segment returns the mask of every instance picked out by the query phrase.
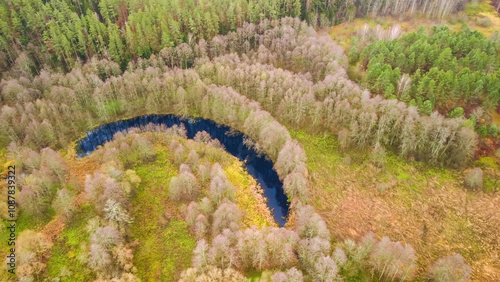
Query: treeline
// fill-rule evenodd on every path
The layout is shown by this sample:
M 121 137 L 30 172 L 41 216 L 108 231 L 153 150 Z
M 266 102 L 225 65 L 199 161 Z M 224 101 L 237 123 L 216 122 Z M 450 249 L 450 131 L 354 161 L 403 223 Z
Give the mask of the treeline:
M 0 72 L 4 72 L 12 66 L 16 60 L 20 60 L 25 70 L 37 73 L 46 64 L 69 71 L 78 60 L 86 61 L 94 56 L 111 59 L 125 67 L 128 62 L 139 57 L 149 58 L 150 54 L 156 54 L 164 48 L 185 43 L 192 45 L 201 39 L 209 39 L 218 34 L 225 34 L 242 26 L 244 22 L 258 23 L 264 19 L 277 19 L 289 16 L 305 19 L 314 26 L 326 26 L 352 19 L 356 16 L 398 14 L 406 12 L 413 13 L 419 11 L 432 17 L 443 17 L 452 12 L 463 9 L 466 0 L 397 0 L 393 1 L 375 0 L 356 1 L 352 0 L 252 0 L 183 1 L 175 0 L 163 1 L 107 0 L 97 1 L 87 0 L 75 2 L 59 0 L 53 1 L 32 0 L 26 1 L 13 0 L 0 2 Z
M 247 117 L 257 117 L 258 105 L 250 102 L 249 98 L 261 103 L 265 109 L 275 112 L 280 121 L 297 127 L 312 130 L 327 130 L 337 132 L 343 145 L 368 146 L 382 145 L 391 148 L 402 156 L 455 165 L 464 164 L 472 157 L 475 144 L 475 134 L 463 126 L 460 118 L 447 119 L 435 113 L 430 117 L 419 115 L 416 108 L 378 97 L 373 98 L 348 79 L 343 66 L 347 65 L 347 59 L 338 46 L 314 37 L 315 32 L 297 20 L 285 19 L 279 21 L 264 21 L 257 26 L 250 24 L 226 36 L 216 36 L 209 44 L 203 41 L 191 48 L 187 45 L 164 50 L 159 56 L 129 64 L 128 71 L 122 74 L 117 64 L 106 60 L 94 60 L 81 67 L 76 67 L 66 75 L 44 71 L 33 79 L 26 78 L 5 80 L 1 84 L 3 105 L 0 126 L 5 133 L 2 140 L 3 144 L 15 141 L 39 148 L 47 146 L 63 146 L 93 126 L 125 117 L 156 113 L 196 114 L 241 129 Z M 259 133 L 242 130 L 256 140 L 275 161 L 278 152 L 270 138 L 260 138 Z M 187 63 L 196 63 L 196 70 L 168 69 L 183 64 L 178 50 L 186 47 L 190 56 L 184 57 Z M 258 124 L 259 131 L 272 124 L 265 116 Z M 246 110 L 233 108 L 239 103 L 250 105 Z M 253 45 L 245 44 L 247 38 L 258 40 Z M 301 73 L 278 70 L 274 66 L 297 71 Z M 231 52 L 242 52 L 248 50 L 240 56 L 236 54 L 222 56 Z M 210 60 L 211 55 L 220 56 Z M 15 128 L 9 124 L 19 124 Z M 223 85 L 218 87 L 209 83 Z
M 447 26 L 433 28 L 428 34 L 422 29 L 393 40 L 379 40 L 370 44 L 363 49 L 360 55 L 360 63 L 366 70 L 365 82 L 372 93 L 379 94 L 388 99 L 398 99 L 410 105 L 418 107 L 420 113 L 430 115 L 432 111 L 437 110 L 451 117 L 472 117 L 470 123 L 477 128 L 482 135 L 497 136 L 498 130 L 495 125 L 486 125 L 479 120 L 486 118 L 478 114 L 476 107 L 481 107 L 487 112 L 496 108 L 500 99 L 500 75 L 499 69 L 500 46 L 497 42 L 490 40 L 479 32 L 466 29 L 459 32 L 451 32 Z

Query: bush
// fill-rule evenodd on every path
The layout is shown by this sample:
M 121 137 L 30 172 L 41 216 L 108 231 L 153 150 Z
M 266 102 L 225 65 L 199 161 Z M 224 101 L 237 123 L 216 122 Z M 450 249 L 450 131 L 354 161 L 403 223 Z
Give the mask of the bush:
M 385 149 L 381 144 L 377 142 L 370 155 L 370 160 L 372 164 L 380 168 L 382 168 L 385 166 L 387 159 L 387 154 Z
M 122 239 L 118 232 L 115 228 L 108 226 L 103 226 L 105 227 L 100 227 L 95 230 L 90 236 L 90 243 L 93 244 L 99 244 L 108 249 L 122 242 Z
M 225 199 L 227 199 L 231 201 L 234 200 L 235 194 L 235 189 L 233 185 L 229 182 L 225 176 L 225 175 L 221 176 L 215 176 L 212 180 L 210 184 L 210 197 L 212 201 L 216 204 L 218 204 Z
M 183 145 L 181 144 L 179 144 L 175 149 L 175 150 L 171 152 L 173 152 L 174 162 L 177 166 L 178 165 L 182 164 L 185 160 L 185 149 Z
M 199 183 L 197 181 L 195 176 L 190 172 L 183 171 L 177 176 L 172 177 L 169 187 L 170 194 L 170 198 L 177 202 L 182 200 L 187 201 L 195 200 L 201 191 Z
M 326 224 L 319 214 L 315 213 L 313 206 L 305 205 L 307 206 L 298 207 L 297 210 L 296 231 L 299 236 L 303 238 L 309 238 L 318 237 L 326 240 L 330 240 L 330 235 L 329 231 L 326 226 Z
M 466 264 L 463 257 L 459 254 L 455 254 L 442 258 L 435 262 L 430 268 L 428 273 L 428 277 L 433 281 L 449 281 L 462 282 L 469 281 L 470 276 L 472 272 L 472 268 Z
M 201 212 L 201 211 L 198 204 L 196 202 L 192 201 L 191 201 L 188 206 L 186 210 L 186 215 L 185 219 L 188 224 L 190 227 L 194 226 L 197 217 Z
M 95 271 L 105 271 L 112 263 L 112 257 L 108 250 L 103 246 L 99 244 L 91 244 L 90 246 L 90 250 L 89 255 L 88 264 L 91 269 Z
M 58 190 L 55 198 L 52 204 L 52 206 L 56 213 L 62 217 L 66 220 L 70 218 L 72 214 L 75 209 L 75 205 L 73 202 L 73 196 L 72 192 L 65 188 Z
M 131 217 L 129 216 L 127 211 L 123 208 L 121 204 L 117 202 L 112 199 L 108 199 L 103 210 L 105 217 L 106 220 L 110 220 L 114 222 L 121 223 L 131 223 L 132 221 Z
M 488 17 L 480 17 L 476 20 L 476 24 L 483 27 L 490 27 L 492 22 L 491 23 L 491 19 Z
M 449 119 L 450 118 L 460 118 L 464 117 L 464 109 L 462 107 L 458 107 L 454 109 L 448 114 Z
M 214 208 L 213 204 L 210 200 L 209 198 L 205 197 L 201 200 L 200 205 L 200 207 L 203 212 L 208 215 L 212 214 L 214 210 Z
M 226 228 L 230 229 L 234 231 L 239 229 L 239 225 L 241 220 L 241 213 L 237 205 L 231 202 L 222 202 L 214 213 L 213 217 L 212 234 L 214 237 L 222 232 Z
M 199 214 L 196 219 L 195 222 L 193 229 L 193 230 L 195 234 L 198 239 L 202 239 L 206 234 L 209 228 L 209 224 L 208 220 L 206 216 L 202 214 Z
M 290 199 L 297 198 L 301 201 L 305 203 L 308 201 L 307 191 L 307 187 L 308 183 L 307 179 L 300 173 L 293 172 L 285 177 L 283 185 L 285 191 L 287 195 Z
M 489 136 L 496 138 L 498 135 L 499 129 L 498 131 L 498 126 L 494 124 L 493 124 L 489 126 L 488 131 Z
M 211 264 L 224 269 L 232 267 L 239 267 L 239 255 L 236 248 L 235 249 L 229 237 L 222 234 L 218 234 L 212 241 L 211 248 L 209 249 L 208 256 L 210 263 Z
M 471 189 L 482 189 L 483 185 L 483 171 L 481 168 L 477 167 L 473 169 L 466 173 L 465 177 L 464 182 L 465 187 Z
M 369 261 L 374 271 L 379 275 L 379 279 L 385 279 L 390 280 L 395 278 L 401 281 L 409 279 L 411 280 L 417 268 L 416 263 L 417 258 L 414 249 L 408 244 L 404 245 L 399 242 L 393 242 L 387 237 L 383 237 L 382 240 L 375 245 L 370 255 Z
M 317 237 L 312 238 L 308 238 L 300 240 L 297 251 L 298 257 L 302 265 L 302 269 L 308 272 L 309 274 L 314 275 L 316 271 L 316 263 L 319 258 L 327 256 L 330 252 L 330 242 L 327 240 L 321 239 Z
M 199 159 L 199 155 L 197 154 L 195 150 L 191 150 L 187 157 L 186 163 L 190 166 L 191 170 L 195 171 L 197 168 L 198 163 Z
M 271 281 L 274 282 L 303 282 L 304 280 L 303 275 L 301 271 L 294 267 L 293 267 L 284 272 L 278 272 L 274 273 L 271 277 Z
M 277 173 L 282 180 L 289 174 L 293 171 L 302 163 L 306 162 L 306 156 L 304 151 L 297 141 L 288 140 L 280 151 L 275 165 Z
M 201 164 L 200 163 L 198 167 L 197 174 L 198 178 L 202 184 L 205 184 L 208 180 L 210 177 L 210 170 L 209 165 Z
M 337 265 L 341 267 L 347 262 L 347 257 L 344 251 L 340 248 L 336 248 L 333 252 L 332 256 Z
M 86 198 L 93 202 L 97 200 L 103 193 L 105 188 L 109 185 L 116 185 L 115 180 L 100 172 L 96 170 L 93 175 L 86 175 L 84 187 L 85 193 Z
M 334 281 L 340 278 L 338 276 L 338 268 L 335 262 L 331 257 L 327 256 L 322 256 L 324 257 L 321 257 L 316 261 L 315 266 L 314 275 L 316 279 L 316 281 L 323 281 L 325 282 Z

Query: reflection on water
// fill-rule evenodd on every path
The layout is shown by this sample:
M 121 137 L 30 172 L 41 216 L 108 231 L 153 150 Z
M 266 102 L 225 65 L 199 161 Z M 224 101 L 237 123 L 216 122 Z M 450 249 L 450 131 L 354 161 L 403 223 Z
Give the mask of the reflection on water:
M 199 118 L 184 119 L 174 115 L 147 115 L 119 121 L 103 125 L 87 133 L 87 136 L 77 142 L 78 146 L 77 150 L 80 157 L 92 153 L 98 146 L 110 141 L 115 133 L 126 130 L 133 127 L 143 127 L 150 123 L 157 125 L 165 125 L 169 127 L 183 124 L 187 131 L 187 136 L 191 139 L 195 136 L 197 132 L 204 131 L 210 134 L 212 138 L 217 139 L 223 144 L 228 152 L 245 162 L 245 167 L 249 173 L 254 177 L 264 190 L 264 195 L 267 199 L 267 204 L 271 211 L 276 222 L 281 226 L 285 224 L 289 209 L 289 205 L 287 197 L 284 192 L 282 183 L 279 179 L 277 174 L 274 170 L 272 161 L 264 156 L 259 156 L 253 149 L 246 146 L 243 141 L 244 135 L 226 126 L 217 124 L 213 121 Z

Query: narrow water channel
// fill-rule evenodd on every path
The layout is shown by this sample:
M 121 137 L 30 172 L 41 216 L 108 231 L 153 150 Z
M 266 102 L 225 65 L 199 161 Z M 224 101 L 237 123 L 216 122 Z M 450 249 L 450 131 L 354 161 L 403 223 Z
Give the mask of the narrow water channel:
M 190 118 L 186 119 L 173 115 L 147 115 L 105 124 L 87 133 L 87 136 L 78 141 L 77 149 L 79 157 L 85 156 L 90 154 L 99 146 L 111 140 L 115 133 L 135 127 L 143 127 L 150 123 L 157 125 L 165 125 L 169 127 L 182 124 L 186 128 L 188 138 L 193 139 L 197 132 L 204 131 L 210 134 L 212 138 L 217 139 L 223 144 L 227 152 L 245 162 L 245 167 L 250 175 L 254 177 L 264 191 L 264 195 L 267 199 L 267 206 L 271 211 L 276 222 L 281 226 L 285 225 L 289 210 L 289 204 L 288 199 L 283 190 L 283 185 L 273 167 L 273 162 L 264 156 L 259 156 L 255 150 L 246 146 L 243 142 L 245 135 L 229 127 L 218 124 L 210 120 L 199 118 Z

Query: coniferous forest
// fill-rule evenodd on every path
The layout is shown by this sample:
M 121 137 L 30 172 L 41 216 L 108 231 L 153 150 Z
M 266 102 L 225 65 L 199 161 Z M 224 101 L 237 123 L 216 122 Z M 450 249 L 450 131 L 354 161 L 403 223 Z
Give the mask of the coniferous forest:
M 5 258 L 0 275 L 2 281 L 394 281 L 500 281 L 500 17 L 498 1 L 478 0 L 106 0 L 7 0 L 0 2 L 0 144 L 1 186 L 0 217 L 4 227 L 0 232 L 0 254 Z

